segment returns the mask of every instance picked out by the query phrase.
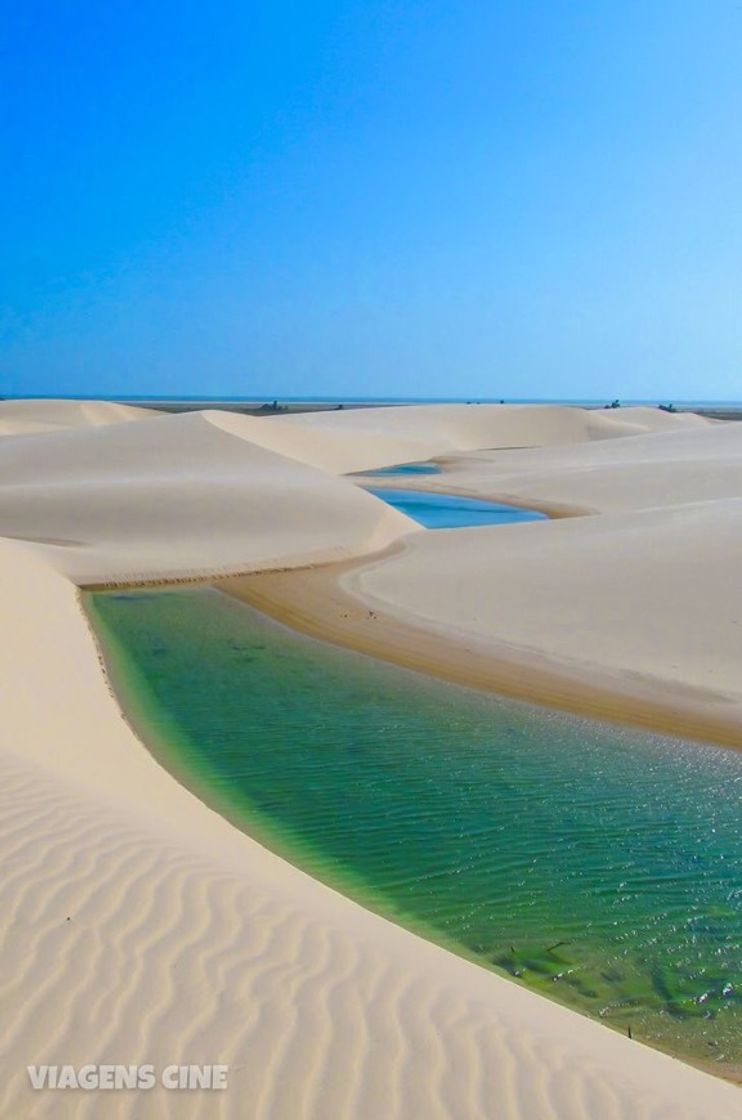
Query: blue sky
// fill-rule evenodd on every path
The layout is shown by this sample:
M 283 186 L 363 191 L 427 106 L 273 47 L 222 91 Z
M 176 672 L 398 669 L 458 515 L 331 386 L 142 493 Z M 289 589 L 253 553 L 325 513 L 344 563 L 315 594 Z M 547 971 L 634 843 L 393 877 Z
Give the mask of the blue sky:
M 742 3 L 730 2 L 426 0 L 314 0 L 304 3 L 87 2 L 4 0 L 2 39 L 3 250 L 0 274 L 0 394 L 14 394 L 701 398 L 742 398 Z

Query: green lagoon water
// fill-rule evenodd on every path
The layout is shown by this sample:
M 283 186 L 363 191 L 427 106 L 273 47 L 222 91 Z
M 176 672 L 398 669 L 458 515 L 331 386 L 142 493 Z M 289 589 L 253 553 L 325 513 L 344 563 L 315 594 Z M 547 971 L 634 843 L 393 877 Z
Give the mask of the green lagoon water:
M 589 721 L 449 685 L 305 638 L 212 589 L 98 593 L 86 597 L 117 691 L 141 734 L 164 764 L 242 827 L 310 872 L 374 909 L 533 988 L 660 1047 L 690 1058 L 738 1064 L 742 1055 L 742 754 Z

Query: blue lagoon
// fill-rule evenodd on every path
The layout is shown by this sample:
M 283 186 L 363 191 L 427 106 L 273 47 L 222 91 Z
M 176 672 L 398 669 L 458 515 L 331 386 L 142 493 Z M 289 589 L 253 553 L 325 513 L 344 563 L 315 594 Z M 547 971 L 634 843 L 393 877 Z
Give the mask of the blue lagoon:
M 427 528 L 460 528 L 470 526 L 527 522 L 546 519 L 546 515 L 536 510 L 479 499 L 460 497 L 455 494 L 381 487 L 377 488 L 369 487 L 369 492 L 418 522 Z

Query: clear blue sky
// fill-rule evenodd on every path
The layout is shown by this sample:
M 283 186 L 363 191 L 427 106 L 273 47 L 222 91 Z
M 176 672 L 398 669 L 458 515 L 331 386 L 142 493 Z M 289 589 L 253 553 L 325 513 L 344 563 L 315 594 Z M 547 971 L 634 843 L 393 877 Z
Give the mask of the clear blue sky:
M 109 394 L 741 398 L 742 392 L 742 4 L 739 0 L 543 0 L 312 0 L 308 2 L 80 0 L 4 0 L 2 22 L 3 134 L 0 394 Z

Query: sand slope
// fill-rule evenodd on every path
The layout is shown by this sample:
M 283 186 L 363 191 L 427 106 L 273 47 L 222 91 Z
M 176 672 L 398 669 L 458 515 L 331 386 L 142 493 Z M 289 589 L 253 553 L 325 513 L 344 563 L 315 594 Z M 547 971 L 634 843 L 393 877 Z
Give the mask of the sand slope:
M 738 720 L 742 746 L 742 601 L 739 588 L 738 558 L 742 549 L 742 502 L 742 498 L 626 514 L 419 534 L 407 541 L 402 552 L 345 577 L 345 585 L 366 603 L 437 631 L 501 654 L 544 656 L 579 679 L 614 680 L 617 690 L 641 688 L 659 701 L 690 700 L 712 714 Z
M 230 434 L 201 413 L 188 414 L 0 440 L 0 535 L 30 542 L 54 567 L 79 583 L 142 580 L 315 563 L 374 551 L 417 526 L 355 486 Z
M 714 723 L 738 724 L 737 742 L 742 746 L 742 596 L 738 576 L 738 559 L 742 545 L 742 423 L 702 425 L 576 445 L 473 453 L 447 458 L 443 474 L 404 482 L 417 488 L 503 498 L 548 509 L 599 514 L 550 523 L 419 534 L 404 552 L 345 582 L 362 600 L 439 634 L 445 631 L 500 656 L 543 658 L 579 681 L 597 678 L 627 695 L 645 693 L 669 708 L 674 698 L 690 701 Z
M 555 445 L 644 433 L 648 430 L 705 425 L 698 417 L 673 416 L 647 409 L 625 410 L 633 415 L 619 420 L 616 412 L 597 413 L 577 408 L 538 406 L 501 406 L 431 405 L 358 409 L 257 418 L 224 411 L 209 410 L 203 414 L 212 424 L 238 437 L 334 474 L 343 474 L 480 448 Z
M 112 402 L 44 399 L 32 400 L 0 400 L 0 435 L 15 435 L 64 429 L 104 425 L 146 419 L 153 416 L 152 410 Z
M 575 682 L 592 682 L 622 695 L 625 715 L 637 715 L 636 702 L 654 701 L 667 712 L 691 705 L 709 734 L 723 727 L 722 741 L 742 746 L 742 593 L 738 573 L 742 536 L 742 423 L 679 426 L 623 438 L 537 448 L 485 451 L 446 457 L 442 475 L 405 479 L 404 486 L 519 502 L 562 513 L 594 514 L 532 525 L 425 533 L 410 539 L 403 552 L 345 580 L 345 585 L 366 603 L 427 630 L 439 640 L 455 634 L 462 648 L 475 644 L 482 656 L 515 658 L 524 666 L 552 667 Z M 373 479 L 374 486 L 394 486 L 394 479 Z M 672 721 L 673 730 L 683 733 L 683 719 Z
M 373 463 L 384 465 L 459 449 L 520 442 L 593 446 L 576 442 L 600 438 L 600 443 L 632 443 L 643 437 L 620 438 L 629 423 L 612 412 L 594 413 L 572 408 L 440 406 L 376 409 L 259 419 L 216 411 L 154 416 L 145 410 L 85 402 L 5 402 L 30 423 L 56 423 L 56 429 L 0 440 L 0 535 L 32 544 L 56 568 L 80 584 L 174 578 L 327 562 L 376 551 L 417 526 L 356 487 L 333 476 Z M 638 409 L 629 429 L 644 431 L 650 425 L 696 431 L 691 418 Z
M 355 409 L 264 417 L 248 416 L 226 411 L 206 410 L 199 413 L 213 425 L 253 444 L 333 473 L 346 473 L 464 451 L 492 448 L 557 446 L 662 431 L 678 431 L 709 426 L 710 422 L 692 414 L 669 414 L 656 409 L 589 410 L 567 406 L 469 405 L 453 404 Z M 35 400 L 0 401 L 0 435 L 53 431 L 159 418 L 173 422 L 194 415 L 186 412 L 175 416 L 111 402 Z
M 732 423 L 638 435 L 632 438 L 521 450 L 503 450 L 448 456 L 443 475 L 415 479 L 413 485 L 428 489 L 449 489 L 479 496 L 503 494 L 526 504 L 531 501 L 604 513 L 674 505 L 742 495 L 742 423 Z M 373 484 L 390 485 L 388 479 Z
M 445 455 L 451 452 L 487 448 L 552 446 L 637 435 L 646 432 L 706 427 L 709 422 L 692 414 L 670 414 L 654 409 L 589 410 L 563 406 L 478 405 L 474 406 L 453 404 L 375 408 L 281 416 L 268 421 L 277 428 L 292 432 L 298 447 L 310 449 L 327 457 L 321 464 L 328 469 L 353 471 Z
M 357 907 L 260 848 L 198 802 L 155 764 L 124 723 L 99 671 L 97 654 L 71 585 L 19 546 L 0 546 L 0 607 L 15 642 L 0 646 L 3 725 L 0 843 L 5 871 L 0 889 L 4 922 L 2 1051 L 5 1074 L 0 1094 L 2 1116 L 154 1119 L 216 1117 L 238 1120 L 451 1120 L 594 1120 L 605 1117 L 633 1120 L 724 1120 L 742 1116 L 738 1091 L 445 953 Z M 227 1093 L 33 1094 L 26 1082 L 25 1065 L 43 1062 L 227 1062 L 232 1068 Z

